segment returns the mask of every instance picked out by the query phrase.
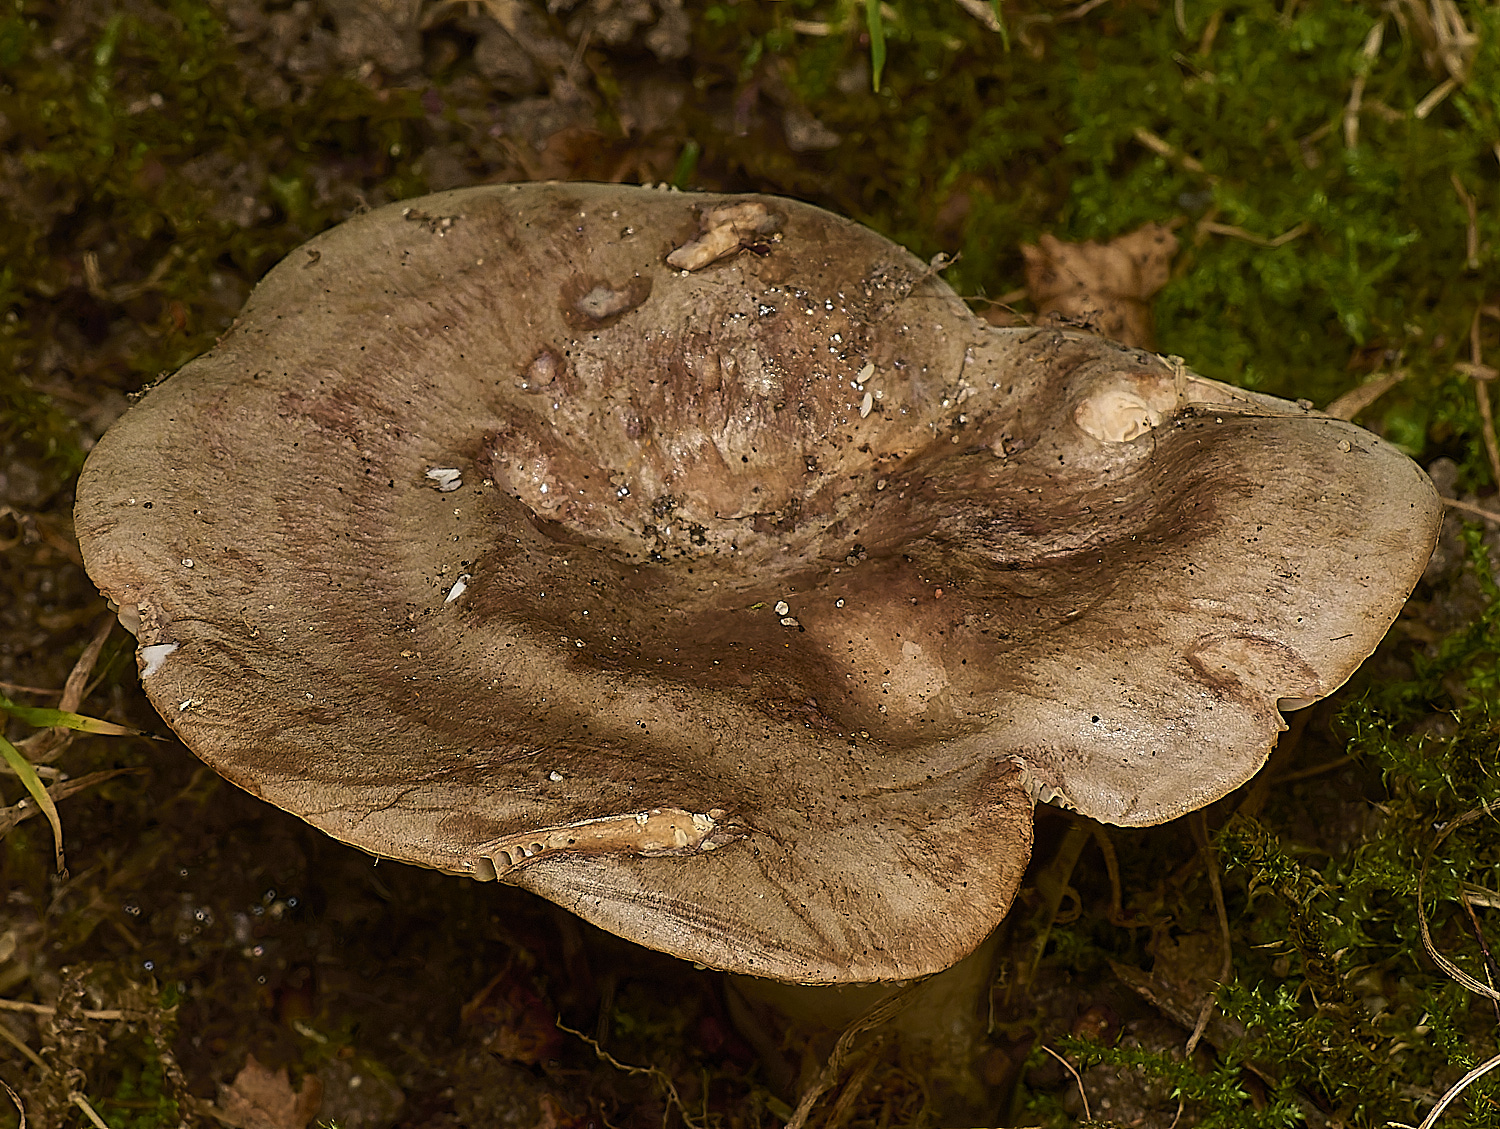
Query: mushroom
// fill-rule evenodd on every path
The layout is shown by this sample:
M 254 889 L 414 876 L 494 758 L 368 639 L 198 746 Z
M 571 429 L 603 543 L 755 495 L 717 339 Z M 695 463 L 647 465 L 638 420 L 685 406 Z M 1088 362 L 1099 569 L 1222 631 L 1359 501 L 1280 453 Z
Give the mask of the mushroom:
M 462 189 L 359 215 L 316 238 L 269 273 L 223 340 L 145 396 L 97 445 L 78 483 L 77 528 L 90 576 L 137 626 L 145 692 L 190 749 L 235 784 L 372 854 L 525 887 L 624 937 L 717 968 L 806 984 L 893 980 L 933 973 L 971 952 L 1006 912 L 1029 856 L 1033 801 L 1051 800 L 1113 824 L 1154 825 L 1214 801 L 1257 772 L 1291 708 L 1331 694 L 1375 647 L 1421 573 L 1437 532 L 1441 506 L 1425 475 L 1395 448 L 1348 422 L 1199 377 L 1176 362 L 1073 331 L 989 328 L 923 262 L 861 226 L 792 200 L 579 184 L 532 184 Z

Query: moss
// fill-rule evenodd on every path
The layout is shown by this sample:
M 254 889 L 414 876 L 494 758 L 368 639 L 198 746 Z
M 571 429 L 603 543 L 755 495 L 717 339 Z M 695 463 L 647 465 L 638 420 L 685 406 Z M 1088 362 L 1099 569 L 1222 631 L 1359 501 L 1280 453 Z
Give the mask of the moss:
M 924 254 L 961 249 L 964 258 L 947 275 L 964 294 L 995 296 L 1025 285 L 1017 245 L 1049 230 L 1066 239 L 1108 239 L 1150 221 L 1179 222 L 1184 249 L 1155 309 L 1161 350 L 1181 355 L 1206 374 L 1282 395 L 1326 403 L 1376 369 L 1406 368 L 1409 384 L 1365 416 L 1418 456 L 1454 455 L 1479 482 L 1478 422 L 1467 383 L 1452 378 L 1451 363 L 1466 359 L 1468 326 L 1493 274 L 1500 216 L 1495 207 L 1495 145 L 1500 139 L 1500 14 L 1490 7 L 1464 9 L 1479 43 L 1465 86 L 1419 120 L 1411 112 L 1447 77 L 1406 16 L 1369 3 L 1280 4 L 1252 0 L 1190 6 L 1180 27 L 1171 5 L 1112 3 L 1085 20 L 1029 3 L 1005 5 L 1014 50 L 955 5 L 901 4 L 885 29 L 890 42 L 887 79 L 880 94 L 839 82 L 868 52 L 850 5 L 835 5 L 834 35 L 796 35 L 793 21 L 809 16 L 802 4 L 705 6 L 703 35 L 713 49 L 739 61 L 739 74 L 721 76 L 743 89 L 775 69 L 818 117 L 845 138 L 837 150 L 797 161 L 725 138 L 707 144 L 703 165 L 733 168 L 814 196 L 871 224 Z M 1353 81 L 1366 77 L 1356 144 L 1347 146 L 1344 123 Z M 1478 202 L 1478 256 L 1467 262 L 1468 214 L 1455 181 Z M 1379 25 L 1385 34 L 1372 60 L 1364 55 L 1366 37 Z
M 1323 403 L 1383 368 L 1410 375 L 1362 418 L 1419 457 L 1453 456 L 1466 491 L 1491 486 L 1471 383 L 1451 368 L 1466 359 L 1475 308 L 1494 299 L 1500 112 L 1500 9 L 1462 7 L 1478 41 L 1465 83 L 1419 120 L 1411 113 L 1446 77 L 1419 36 L 1413 5 L 1392 9 L 1369 0 L 1243 0 L 1187 5 L 1111 0 L 1087 13 L 1020 0 L 1003 3 L 1010 47 L 956 4 L 893 0 L 880 21 L 887 57 L 874 90 L 868 5 L 856 0 L 690 3 L 695 50 L 676 75 L 695 90 L 673 141 L 673 184 L 765 189 L 808 197 L 871 224 L 923 254 L 962 251 L 948 277 L 968 296 L 1002 296 L 1025 283 L 1017 245 L 1049 230 L 1066 239 L 1107 239 L 1148 221 L 1177 222 L 1184 249 L 1155 307 L 1160 347 L 1211 375 Z M 301 241 L 359 207 L 422 192 L 422 94 L 326 72 L 288 90 L 235 46 L 219 9 L 188 0 L 129 0 L 116 6 L 0 0 L 0 154 L 11 191 L 0 198 L 0 442 L 45 462 L 58 483 L 75 470 L 93 433 L 68 391 L 133 391 L 211 344 L 261 273 Z M 1228 818 L 1243 794 L 1214 809 L 1234 948 L 1234 978 L 1218 1002 L 1244 1033 L 1194 1062 L 1114 1041 L 1062 1043 L 1075 1058 L 1157 1076 L 1188 1103 L 1190 1121 L 1240 1129 L 1416 1121 L 1440 1089 L 1491 1051 L 1494 1012 L 1438 972 L 1423 948 L 1418 912 L 1428 915 L 1434 947 L 1483 982 L 1489 923 L 1459 900 L 1466 884 L 1500 890 L 1500 834 L 1491 818 L 1456 821 L 1500 803 L 1500 594 L 1485 570 L 1476 530 L 1469 538 L 1484 611 L 1431 649 L 1399 643 L 1304 738 L 1323 759 L 1354 758 L 1334 774 L 1272 788 L 1264 809 Z M 16 912 L 48 905 L 47 953 L 165 984 L 156 1004 L 183 1007 L 199 1078 L 263 1044 L 291 1064 L 314 1061 L 294 1023 L 311 1021 L 340 1047 L 387 1050 L 384 1031 L 410 1023 L 401 1070 L 439 1094 L 461 1052 L 426 1011 L 480 990 L 514 944 L 551 968 L 549 991 L 570 1023 L 598 1031 L 588 960 L 549 952 L 561 927 L 538 906 L 385 866 L 374 872 L 310 833 L 306 840 L 161 751 L 132 748 L 129 763 L 157 765 L 157 783 L 122 777 L 73 802 L 80 854 L 99 863 L 59 893 L 45 826 L 34 820 L 7 836 L 0 873 Z M 1114 832 L 1130 928 L 1110 923 L 1100 874 L 1074 876 L 1078 920 L 1051 928 L 1041 973 L 1098 987 L 1113 961 L 1144 967 L 1171 937 L 1218 930 L 1207 882 L 1183 827 Z M 660 969 L 623 990 L 608 1029 L 628 1062 L 664 1062 L 697 1108 L 790 1111 L 751 1081 L 753 1056 L 713 1058 L 703 1046 L 734 1041 L 702 991 Z M 179 1090 L 163 1063 L 164 1035 L 132 1031 L 91 1068 L 88 1093 L 112 1126 L 175 1124 Z M 584 49 L 609 144 L 622 144 L 619 108 L 639 59 Z M 778 116 L 798 102 L 843 137 L 829 152 L 790 152 Z M 608 1097 L 615 1120 L 660 1121 L 650 1082 L 576 1083 Z M 268 889 L 322 888 L 346 916 L 261 915 Z M 1038 1006 L 1000 1021 L 1019 1044 L 1072 1018 Z M 1481 1083 L 1447 1118 L 1474 1127 L 1494 1121 L 1493 1088 Z M 1060 1103 L 1022 1078 L 1017 1107 L 1061 1123 Z M 1356 145 L 1345 145 L 1345 110 L 1357 75 L 1366 76 Z M 911 1122 L 873 1095 L 849 1123 Z M 1323 826 L 1340 803 L 1371 817 L 1339 837 Z M 621 945 L 590 938 L 598 966 L 632 970 Z M 1036 953 L 1023 906 L 1012 919 L 1024 967 Z M 1482 322 L 1480 340 L 1492 364 L 1500 351 L 1500 322 Z M 1465 194 L 1477 204 L 1477 256 L 1470 264 Z M 585 1046 L 568 1044 L 578 1079 L 597 1065 Z M 181 910 L 214 903 L 218 918 L 179 925 Z M 311 967 L 334 983 L 321 998 L 298 977 Z M 232 914 L 251 922 L 253 946 L 236 939 Z M 89 750 L 69 770 L 117 763 Z M 913 1079 L 867 1093 L 920 1093 Z M 1379 50 L 1364 53 L 1372 27 L 1385 24 Z M 453 63 L 433 81 L 471 73 Z
M 343 217 L 361 192 L 376 200 L 416 194 L 425 187 L 411 165 L 421 107 L 412 91 L 377 91 L 349 76 L 331 76 L 292 96 L 258 86 L 213 8 L 190 0 L 128 5 L 97 28 L 77 22 L 56 5 L 10 0 L 0 19 L 0 66 L 9 78 L 0 95 L 5 147 L 23 194 L 0 201 L 0 297 L 8 320 L 0 339 L 0 371 L 62 369 L 74 377 L 99 377 L 128 390 L 184 363 L 212 343 L 244 297 L 245 287 L 298 243 Z M 47 398 L 14 385 L 4 391 L 0 419 L 76 470 L 78 443 Z M 315 187 L 313 174 L 335 154 L 347 154 L 347 180 L 335 194 Z M 121 318 L 137 326 L 128 349 L 100 357 L 89 352 L 112 337 Z

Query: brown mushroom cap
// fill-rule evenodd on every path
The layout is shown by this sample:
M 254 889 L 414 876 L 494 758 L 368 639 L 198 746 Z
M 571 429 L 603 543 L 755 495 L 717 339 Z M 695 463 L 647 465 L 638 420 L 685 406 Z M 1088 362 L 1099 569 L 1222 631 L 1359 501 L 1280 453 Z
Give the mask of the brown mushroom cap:
M 139 622 L 146 692 L 187 745 L 229 779 L 344 841 L 383 856 L 527 887 L 628 938 L 719 968 L 809 983 L 905 978 L 944 968 L 973 948 L 1005 913 L 1027 861 L 1034 795 L 1119 824 L 1159 823 L 1216 799 L 1253 775 L 1283 726 L 1277 704 L 1330 694 L 1375 646 L 1418 577 L 1435 539 L 1441 506 L 1418 467 L 1357 426 L 1200 378 L 1157 357 L 1077 333 L 986 327 L 917 259 L 860 226 L 789 200 L 557 183 L 464 189 L 361 215 L 315 239 L 269 273 L 226 338 L 149 394 L 102 439 L 79 480 L 77 526 L 90 575 Z

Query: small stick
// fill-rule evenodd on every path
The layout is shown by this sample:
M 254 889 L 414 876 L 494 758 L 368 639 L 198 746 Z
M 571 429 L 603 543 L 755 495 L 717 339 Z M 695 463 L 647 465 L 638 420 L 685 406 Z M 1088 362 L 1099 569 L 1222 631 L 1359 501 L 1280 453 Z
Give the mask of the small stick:
M 1380 21 L 1372 27 L 1365 39 L 1362 49 L 1362 64 L 1352 83 L 1350 96 L 1343 115 L 1343 128 L 1346 149 L 1352 150 L 1357 147 L 1359 128 L 1359 115 L 1370 69 L 1382 46 L 1386 18 L 1382 17 Z
M 19 1120 L 18 1129 L 26 1129 L 27 1121 L 25 1109 L 20 1097 L 14 1089 L 5 1082 L 0 1081 L 0 1087 L 2 1087 L 15 1105 L 19 1115 Z
M 53 1006 L 6 999 L 0 999 L 0 1010 L 2 1010 L 48 1016 L 55 1015 L 57 1009 Z M 86 1019 L 106 1021 L 114 1021 L 126 1018 L 126 1012 L 118 1009 L 107 1009 L 105 1010 L 84 1010 L 79 1014 Z
M 823 1068 L 803 1093 L 796 1108 L 784 1129 L 804 1129 L 816 1101 L 834 1085 L 853 1049 L 855 1041 L 865 1032 L 888 1021 L 906 1007 L 912 994 L 927 981 L 917 979 L 875 1005 L 851 1023 L 840 1036 Z
M 1448 507 L 1478 516 L 1495 524 L 1500 524 L 1500 513 L 1488 510 L 1478 505 L 1445 497 L 1439 499 Z
M 1496 974 L 1500 972 L 1489 948 L 1477 915 L 1469 898 L 1461 887 L 1459 893 L 1459 900 L 1470 921 L 1471 927 L 1482 954 L 1487 983 L 1493 989 Z M 1492 1001 L 1498 1022 L 1500 1022 L 1500 998 Z
M 1210 182 L 1216 182 L 1218 178 L 1207 173 L 1202 163 L 1192 156 L 1183 153 L 1165 139 L 1143 127 L 1138 127 L 1133 132 L 1133 137 L 1144 146 L 1161 156 L 1177 162 L 1187 171 L 1205 175 Z
M 1207 868 L 1220 927 L 1223 946 L 1223 956 L 1218 984 L 1227 983 L 1232 972 L 1232 944 L 1226 907 L 1215 852 L 1208 836 L 1206 818 L 1201 810 L 1189 817 L 1189 824 L 1203 854 Z M 1185 1052 L 1190 1058 L 1204 1034 L 1215 1004 L 1214 994 L 1210 992 L 1201 1009 L 1193 1031 L 1186 1045 Z
M 687 1111 L 672 1080 L 663 1070 L 654 1066 L 642 1067 L 625 1064 L 606 1051 L 596 1040 L 581 1032 L 565 1025 L 559 1017 L 555 1024 L 559 1030 L 578 1038 L 590 1046 L 598 1058 L 621 1072 L 631 1075 L 646 1075 L 654 1079 L 665 1091 L 669 1109 L 675 1106 L 685 1125 L 692 1129 L 698 1129 Z
M 1349 421 L 1406 378 L 1407 370 L 1399 369 L 1392 372 L 1380 375 L 1346 392 L 1327 405 L 1324 410 L 1325 414 Z
M 1042 1049 L 1063 1065 L 1072 1076 L 1077 1084 L 1082 1102 L 1084 1115 L 1083 1122 L 1092 1122 L 1092 1118 L 1087 1097 L 1080 1074 L 1064 1057 L 1044 1044 L 1041 1044 Z
M 85 687 L 105 643 L 118 619 L 113 613 L 107 613 L 96 629 L 95 634 L 75 664 L 66 680 L 59 708 L 63 712 L 77 712 L 82 702 Z
M 1413 111 L 1415 118 L 1423 120 L 1460 85 L 1456 80 L 1450 77 L 1443 82 L 1425 97 L 1421 101 Z
M 829 1112 L 823 1129 L 839 1129 L 852 1113 L 855 1104 L 880 1060 L 879 1047 L 872 1047 L 864 1060 L 854 1071 Z
M 111 1129 L 108 1125 L 93 1108 L 86 1098 L 80 1093 L 75 1091 L 70 1096 L 71 1102 L 80 1108 L 92 1124 L 98 1129 Z
M 1488 390 L 1488 382 L 1483 379 L 1473 378 L 1475 393 L 1483 427 L 1482 434 L 1494 481 L 1500 486 L 1500 445 L 1497 441 L 1493 412 Z M 1484 368 L 1484 363 L 1480 322 L 1485 310 L 1482 306 L 1477 308 L 1471 321 L 1470 334 L 1471 362 L 1476 369 Z
M 1421 1123 L 1418 1129 L 1430 1129 L 1447 1107 L 1470 1084 L 1500 1065 L 1500 1054 L 1472 1069 L 1448 1090 Z
M 1333 760 L 1282 775 L 1275 778 L 1272 783 L 1277 786 L 1310 778 L 1342 768 L 1355 759 L 1349 755 L 1344 755 Z
M 1477 203 L 1475 197 L 1467 190 L 1455 170 L 1450 175 L 1450 179 L 1468 215 L 1466 235 L 1466 269 L 1475 270 L 1479 268 L 1479 233 Z
M 1266 248 L 1278 248 L 1298 238 L 1310 230 L 1312 225 L 1309 221 L 1303 221 L 1276 237 L 1261 236 L 1240 227 L 1203 219 L 1196 227 L 1200 233 L 1218 234 L 1240 239 Z
M 21 1039 L 10 1031 L 4 1024 L 0 1024 L 0 1038 L 4 1039 L 41 1070 L 43 1074 L 51 1073 L 51 1067 Z

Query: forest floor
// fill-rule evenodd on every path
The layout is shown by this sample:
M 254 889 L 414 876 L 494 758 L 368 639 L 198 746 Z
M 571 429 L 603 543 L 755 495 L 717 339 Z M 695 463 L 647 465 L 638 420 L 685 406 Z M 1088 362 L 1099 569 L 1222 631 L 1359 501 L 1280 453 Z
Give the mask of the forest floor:
M 307 238 L 363 208 L 459 185 L 556 177 L 792 194 L 868 223 L 922 255 L 959 254 L 947 279 L 992 321 L 1039 317 L 1021 246 L 1049 232 L 1069 241 L 1110 240 L 1153 221 L 1173 228 L 1181 248 L 1132 302 L 1140 330 L 1205 374 L 1321 405 L 1364 389 L 1360 420 L 1416 456 L 1462 510 L 1392 636 L 1348 689 L 1296 717 L 1261 777 L 1197 817 L 1145 831 L 1102 827 L 1044 808 L 1031 873 L 1002 933 L 969 1072 L 981 1088 L 971 1114 L 987 1124 L 1062 1124 L 1086 1118 L 1139 1127 L 1415 1124 L 1463 1073 L 1494 1053 L 1500 1014 L 1433 963 L 1440 949 L 1483 985 L 1500 981 L 1490 950 L 1500 830 L 1485 812 L 1500 799 L 1500 605 L 1485 562 L 1495 559 L 1498 464 L 1488 386 L 1500 353 L 1500 19 L 1495 8 L 1436 0 L 1074 4 L 907 1 L 871 8 L 846 1 L 551 0 L 6 0 L 0 42 L 0 692 L 19 705 L 55 707 L 78 666 L 77 710 L 156 737 L 60 736 L 9 721 L 60 798 L 70 874 L 55 873 L 51 833 L 13 777 L 0 780 L 0 1076 L 17 1104 L 0 1125 L 135 1127 L 222 1123 L 249 1128 L 780 1126 L 827 1060 L 838 1031 L 790 1024 L 750 1005 L 720 975 L 629 945 L 526 893 L 372 860 L 226 784 L 170 736 L 138 687 L 133 646 L 85 574 L 71 525 L 72 487 L 85 454 L 137 391 L 214 344 L 263 272 Z M 811 1125 L 936 1125 L 943 1099 L 901 1041 L 871 1034 L 814 1110 Z M 1480 1081 L 1447 1114 L 1476 1126 L 1500 1122 L 1500 1092 Z M 1432 941 L 1421 939 L 1420 874 Z

